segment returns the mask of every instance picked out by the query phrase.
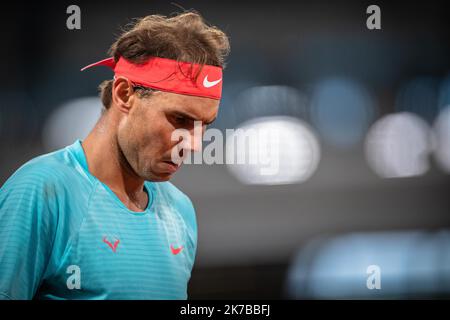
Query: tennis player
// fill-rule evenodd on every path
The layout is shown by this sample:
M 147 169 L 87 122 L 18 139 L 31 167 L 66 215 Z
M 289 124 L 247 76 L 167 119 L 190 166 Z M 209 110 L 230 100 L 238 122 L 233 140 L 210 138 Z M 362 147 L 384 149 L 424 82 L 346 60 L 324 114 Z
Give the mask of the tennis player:
M 197 228 L 194 208 L 189 198 L 168 181 L 181 165 L 180 161 L 189 151 L 198 150 L 199 141 L 195 136 L 189 144 L 181 139 L 173 141 L 172 133 L 179 128 L 193 133 L 194 121 L 201 121 L 203 129 L 216 118 L 221 96 L 224 61 L 229 51 L 228 37 L 220 30 L 205 23 L 202 17 L 193 11 L 172 16 L 150 15 L 139 20 L 112 45 L 109 58 L 87 66 L 83 70 L 98 66 L 106 66 L 112 69 L 115 78 L 103 82 L 100 86 L 103 108 L 101 117 L 87 137 L 57 151 L 34 158 L 18 169 L 0 189 L 0 299 L 187 299 L 187 288 L 194 262 L 197 245 Z M 90 76 L 93 70 L 84 71 L 86 77 Z

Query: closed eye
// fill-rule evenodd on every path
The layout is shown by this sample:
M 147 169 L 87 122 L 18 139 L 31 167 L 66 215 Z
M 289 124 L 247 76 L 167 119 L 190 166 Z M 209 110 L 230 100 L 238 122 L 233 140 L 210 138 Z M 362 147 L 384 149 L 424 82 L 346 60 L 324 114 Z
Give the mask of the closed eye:
M 173 119 L 174 123 L 178 126 L 183 127 L 189 127 L 193 126 L 194 122 L 193 119 L 187 118 L 183 116 L 174 116 Z
M 186 119 L 184 117 L 176 116 L 174 118 L 177 123 L 181 123 L 185 121 Z

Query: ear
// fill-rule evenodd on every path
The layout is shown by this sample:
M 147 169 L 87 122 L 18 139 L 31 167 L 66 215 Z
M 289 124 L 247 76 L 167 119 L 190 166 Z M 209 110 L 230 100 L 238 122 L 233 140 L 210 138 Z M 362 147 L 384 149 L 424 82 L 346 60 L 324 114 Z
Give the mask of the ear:
M 114 79 L 112 91 L 112 100 L 114 104 L 118 107 L 120 111 L 128 113 L 133 105 L 134 101 L 134 92 L 133 85 L 130 80 L 124 77 L 120 76 Z

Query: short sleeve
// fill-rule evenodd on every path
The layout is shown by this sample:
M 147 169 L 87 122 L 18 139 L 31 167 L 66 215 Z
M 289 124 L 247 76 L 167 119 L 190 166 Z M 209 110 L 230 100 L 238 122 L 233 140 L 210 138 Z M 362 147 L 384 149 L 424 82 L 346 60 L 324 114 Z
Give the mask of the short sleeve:
M 56 191 L 55 185 L 48 177 L 50 173 L 43 171 L 30 171 L 25 168 L 17 171 L 4 185 L 0 190 L 0 299 L 32 299 L 40 285 L 52 251 L 52 244 L 55 234 L 57 219 Z

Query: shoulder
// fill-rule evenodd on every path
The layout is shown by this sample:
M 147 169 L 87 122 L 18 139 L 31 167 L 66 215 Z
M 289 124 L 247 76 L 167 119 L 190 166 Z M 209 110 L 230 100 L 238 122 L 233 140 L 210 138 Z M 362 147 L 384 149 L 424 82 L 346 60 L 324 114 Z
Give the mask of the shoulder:
M 51 153 L 45 154 L 34 158 L 24 164 L 13 173 L 0 189 L 0 201 L 10 198 L 15 200 L 20 197 L 24 201 L 37 201 L 43 204 L 46 203 L 62 204 L 63 200 L 69 199 L 69 194 L 77 194 L 81 190 L 87 190 L 86 185 L 84 185 L 80 175 L 77 170 L 74 160 L 67 148 L 64 148 Z
M 51 153 L 42 155 L 32 159 L 16 170 L 0 189 L 0 229 L 6 225 L 16 225 L 27 226 L 27 231 L 50 236 L 47 240 L 58 239 L 58 243 L 65 244 L 70 236 L 81 224 L 87 211 L 89 197 L 93 189 L 78 172 L 73 157 L 66 148 Z
M 61 149 L 56 151 L 35 157 L 24 164 L 15 171 L 5 183 L 3 187 L 10 187 L 25 183 L 30 187 L 34 187 L 55 184 L 60 184 L 62 185 L 72 180 L 76 175 L 76 171 L 73 165 L 72 159 L 70 158 L 68 150 L 64 149 Z

